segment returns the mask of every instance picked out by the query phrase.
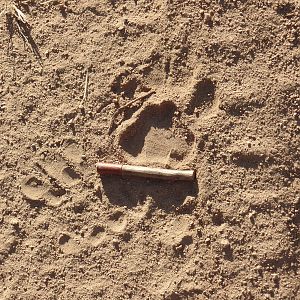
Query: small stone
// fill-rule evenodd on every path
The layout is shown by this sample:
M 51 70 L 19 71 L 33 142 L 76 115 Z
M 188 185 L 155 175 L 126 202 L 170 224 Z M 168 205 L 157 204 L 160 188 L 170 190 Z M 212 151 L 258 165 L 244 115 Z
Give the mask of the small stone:
M 206 238 L 205 241 L 206 244 L 209 244 L 211 240 L 210 238 Z
M 274 281 L 277 281 L 279 279 L 279 275 L 277 273 L 273 273 L 271 274 L 272 276 Z
M 14 226 L 18 226 L 19 224 L 19 219 L 15 217 L 12 217 L 9 221 L 10 224 Z
M 212 204 L 210 200 L 209 201 L 208 199 L 206 204 L 209 209 L 212 207 Z
M 210 24 L 212 21 L 211 15 L 206 13 L 204 16 L 204 23 L 206 24 Z
M 252 223 L 254 222 L 254 218 L 256 214 L 256 213 L 257 212 L 253 211 L 249 213 L 249 218 Z
M 71 119 L 67 122 L 68 126 L 72 127 L 70 126 L 74 126 L 74 121 L 75 120 Z
M 119 243 L 120 243 L 118 239 L 114 238 L 113 237 L 112 243 L 115 249 L 119 251 L 120 250 Z
M 223 250 L 229 249 L 230 247 L 230 243 L 228 239 L 221 239 L 219 242 Z

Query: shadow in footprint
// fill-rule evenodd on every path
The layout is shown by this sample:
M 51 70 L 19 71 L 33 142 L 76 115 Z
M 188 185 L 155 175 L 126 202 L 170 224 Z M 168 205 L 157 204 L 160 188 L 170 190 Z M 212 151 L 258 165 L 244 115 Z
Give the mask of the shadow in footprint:
M 150 105 L 145 108 L 141 113 L 135 122 L 131 124 L 124 130 L 120 136 L 119 142 L 121 146 L 124 150 L 130 154 L 135 157 L 142 151 L 145 142 L 145 138 L 149 132 L 151 128 L 168 129 L 172 126 L 172 118 L 174 113 L 176 109 L 176 105 L 170 101 L 166 101 L 157 105 Z
M 185 111 L 188 115 L 192 115 L 198 107 L 199 108 L 205 108 L 212 105 L 213 102 L 215 97 L 215 88 L 216 90 L 215 84 L 212 80 L 207 78 L 203 78 L 203 79 L 197 82 L 194 86 L 192 91 L 191 98 L 189 102 L 186 107 Z
M 131 208 L 135 206 L 139 203 L 143 203 L 147 197 L 151 197 L 155 201 L 156 206 L 166 211 L 171 211 L 182 204 L 187 196 L 197 196 L 199 190 L 198 187 L 197 181 L 193 182 L 177 181 L 172 182 L 170 181 L 148 180 L 141 178 L 132 177 L 124 179 L 113 175 L 102 177 L 102 182 L 105 193 L 111 204 Z
M 264 163 L 266 159 L 266 155 L 259 153 L 254 152 L 256 151 L 250 152 L 242 152 L 242 151 L 238 153 L 234 153 L 232 156 L 232 162 L 237 165 L 237 166 L 246 168 L 247 169 L 251 168 L 254 169 L 258 168 L 259 165 Z
M 129 71 L 125 71 L 123 72 L 122 72 L 115 78 L 111 84 L 111 88 L 112 92 L 118 95 L 123 95 L 128 98 L 133 98 L 139 84 L 139 82 L 135 76 L 131 75 Z
M 44 182 L 40 179 L 34 176 L 30 176 L 26 178 L 25 179 L 21 185 L 21 190 L 26 200 L 32 208 L 33 207 L 42 207 L 45 205 L 43 197 L 47 190 L 47 187 Z

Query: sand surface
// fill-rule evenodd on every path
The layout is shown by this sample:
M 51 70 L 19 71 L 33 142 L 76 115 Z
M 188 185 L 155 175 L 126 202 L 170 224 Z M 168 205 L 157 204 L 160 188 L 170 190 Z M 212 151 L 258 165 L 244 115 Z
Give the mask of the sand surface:
M 0 300 L 111 299 L 249 299 L 300 299 L 300 149 L 299 126 L 300 86 L 300 1 L 214 0 L 149 0 L 15 1 L 17 10 L 11 1 L 0 0 L 0 37 Z M 197 169 L 196 182 L 168 182 L 138 178 L 98 177 L 94 164 L 99 161 L 179 169 Z

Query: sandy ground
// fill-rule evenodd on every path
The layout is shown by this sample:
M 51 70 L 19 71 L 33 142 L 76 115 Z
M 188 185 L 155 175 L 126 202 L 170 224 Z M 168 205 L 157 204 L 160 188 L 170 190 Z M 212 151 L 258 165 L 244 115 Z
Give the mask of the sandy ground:
M 2 1 L 0 25 L 0 299 L 75 299 L 300 299 L 300 199 L 299 195 L 300 17 L 300 1 L 213 0 L 148 0 L 16 1 L 17 8 L 24 13 L 31 30 L 9 1 Z M 135 178 L 99 177 L 94 166 L 97 161 L 127 163 L 147 166 L 197 170 L 197 180 L 193 182 L 168 182 Z

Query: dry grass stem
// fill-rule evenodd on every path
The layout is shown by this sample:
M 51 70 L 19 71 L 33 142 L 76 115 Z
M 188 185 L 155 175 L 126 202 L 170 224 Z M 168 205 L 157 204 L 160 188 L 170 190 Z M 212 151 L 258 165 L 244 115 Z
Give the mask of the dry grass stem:
M 113 114 L 109 129 L 109 133 L 111 133 L 116 127 L 120 125 L 120 124 L 123 120 L 123 118 L 118 122 L 115 121 L 116 117 L 120 114 L 127 108 L 131 106 L 133 104 L 139 101 L 140 101 L 144 100 L 148 98 L 152 95 L 156 93 L 155 91 L 151 91 L 137 98 L 132 100 L 124 105 L 118 108 L 118 110 Z
M 88 89 L 89 77 L 89 73 L 88 68 L 86 72 L 85 82 L 84 93 L 83 98 L 83 102 L 85 102 L 87 100 L 88 96 Z
M 5 9 L 1 12 L 0 16 L 4 14 L 6 15 L 6 27 L 8 31 L 9 37 L 9 50 L 13 50 L 13 38 L 14 34 L 18 34 L 23 40 L 25 44 L 28 44 L 31 48 L 33 52 L 38 59 L 42 59 L 37 46 L 31 34 L 31 26 L 28 21 L 25 15 L 18 7 L 16 3 L 12 2 L 7 4 Z

